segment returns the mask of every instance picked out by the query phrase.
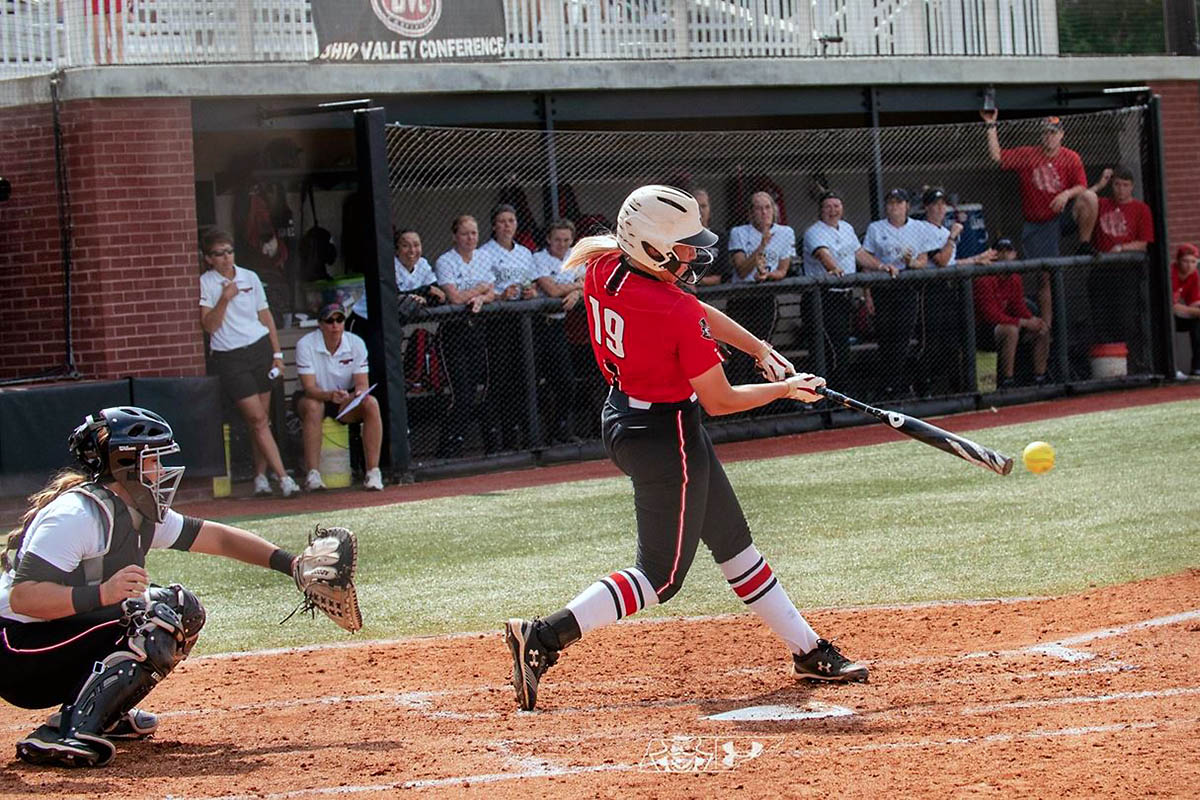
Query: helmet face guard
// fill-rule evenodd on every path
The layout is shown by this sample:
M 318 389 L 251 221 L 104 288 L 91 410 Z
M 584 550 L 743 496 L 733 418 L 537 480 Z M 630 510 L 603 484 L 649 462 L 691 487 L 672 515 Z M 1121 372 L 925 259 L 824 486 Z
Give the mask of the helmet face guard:
M 161 462 L 164 457 L 180 451 L 170 426 L 161 416 L 141 408 L 125 406 L 108 408 L 89 416 L 70 436 L 68 446 L 81 466 L 90 473 L 92 480 L 113 479 L 127 492 L 135 508 L 146 518 L 162 523 L 186 467 L 166 466 Z
M 186 467 L 180 466 L 167 467 L 162 462 L 163 457 L 180 452 L 178 444 L 172 442 L 168 445 L 140 447 L 129 445 L 118 445 L 110 448 L 110 470 L 114 479 L 129 493 L 138 511 L 144 516 L 157 522 L 163 522 Z

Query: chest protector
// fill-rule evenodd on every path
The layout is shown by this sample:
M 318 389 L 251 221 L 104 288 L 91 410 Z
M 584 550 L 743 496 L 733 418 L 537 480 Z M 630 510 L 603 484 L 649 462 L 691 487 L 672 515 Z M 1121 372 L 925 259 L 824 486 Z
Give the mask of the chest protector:
M 83 560 L 78 567 L 67 576 L 66 585 L 73 586 L 96 585 L 105 581 L 121 569 L 130 565 L 145 566 L 145 559 L 153 539 L 155 525 L 153 521 L 144 518 L 140 528 L 135 528 L 128 506 L 107 487 L 98 483 L 84 483 L 67 491 L 85 495 L 100 508 L 106 525 L 104 546 L 100 554 Z M 11 538 L 9 545 L 11 568 L 15 573 L 19 559 L 15 557 L 25 533 L 23 531 Z

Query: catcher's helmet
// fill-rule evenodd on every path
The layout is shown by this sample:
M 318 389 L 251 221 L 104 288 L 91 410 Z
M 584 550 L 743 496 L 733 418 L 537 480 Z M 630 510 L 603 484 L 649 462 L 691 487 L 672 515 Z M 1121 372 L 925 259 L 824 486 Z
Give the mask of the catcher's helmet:
M 89 416 L 70 434 L 67 447 L 82 467 L 96 480 L 115 480 L 128 492 L 138 510 L 145 516 L 158 522 L 163 520 L 185 468 L 164 466 L 161 462 L 162 457 L 179 452 L 179 446 L 174 442 L 172 428 L 161 416 L 145 409 L 131 406 L 106 408 Z
M 663 279 L 683 279 L 694 283 L 713 260 L 714 254 L 708 249 L 717 243 L 719 237 L 701 224 L 698 204 L 693 196 L 677 188 L 660 185 L 649 185 L 638 188 L 625 199 L 617 216 L 616 236 L 620 249 L 630 258 Z

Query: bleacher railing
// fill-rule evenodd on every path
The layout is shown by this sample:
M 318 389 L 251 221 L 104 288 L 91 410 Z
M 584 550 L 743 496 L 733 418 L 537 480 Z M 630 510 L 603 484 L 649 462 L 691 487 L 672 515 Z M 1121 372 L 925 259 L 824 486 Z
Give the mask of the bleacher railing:
M 927 55 L 938 56 L 1012 55 L 1056 55 L 1059 50 L 1056 0 L 632 0 L 504 0 L 507 35 L 507 60 L 589 60 Z M 316 57 L 318 48 L 310 0 L 104 0 L 95 3 L 54 0 L 0 0 L 0 77 L 40 74 L 63 68 L 113 64 L 190 64 L 287 61 L 302 62 Z

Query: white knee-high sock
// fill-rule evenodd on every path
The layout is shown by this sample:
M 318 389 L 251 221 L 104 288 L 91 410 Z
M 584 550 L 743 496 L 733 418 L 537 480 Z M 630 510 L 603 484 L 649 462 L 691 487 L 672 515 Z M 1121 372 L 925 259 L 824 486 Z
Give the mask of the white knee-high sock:
M 814 648 L 819 637 L 796 608 L 764 559 L 753 544 L 729 560 L 718 565 L 738 597 L 768 625 L 789 647 L 793 653 L 806 653 Z
M 646 575 L 635 567 L 614 572 L 592 584 L 566 605 L 575 617 L 582 634 L 611 623 L 645 608 L 658 605 L 658 597 Z

